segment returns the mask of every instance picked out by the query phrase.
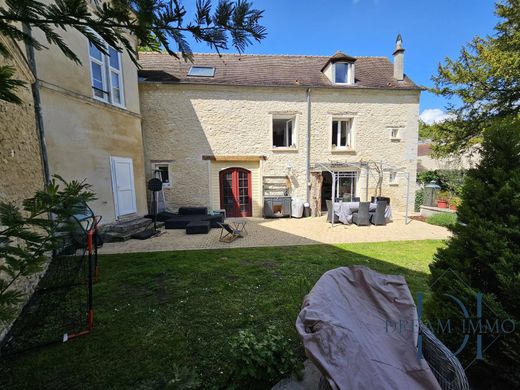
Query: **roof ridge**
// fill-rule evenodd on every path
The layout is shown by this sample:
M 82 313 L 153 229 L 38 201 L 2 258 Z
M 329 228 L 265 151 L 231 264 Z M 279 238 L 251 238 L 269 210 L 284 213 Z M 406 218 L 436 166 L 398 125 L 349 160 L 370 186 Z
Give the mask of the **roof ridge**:
M 293 54 L 265 54 L 243 53 L 215 53 L 193 52 L 192 55 L 197 55 L 218 56 L 216 57 L 225 56 L 235 56 L 240 57 L 245 56 L 268 57 L 297 57 L 320 58 L 329 58 L 332 56 L 320 55 Z M 175 58 L 167 53 L 150 51 L 140 51 L 139 54 L 148 54 L 167 55 Z M 386 56 L 352 56 L 358 58 L 389 58 Z

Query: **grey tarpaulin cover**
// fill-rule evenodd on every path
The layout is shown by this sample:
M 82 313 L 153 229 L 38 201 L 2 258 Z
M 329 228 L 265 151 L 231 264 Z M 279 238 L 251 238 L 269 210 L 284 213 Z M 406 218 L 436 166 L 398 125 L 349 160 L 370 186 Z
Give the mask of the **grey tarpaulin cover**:
M 324 274 L 305 298 L 302 309 L 297 318 L 296 327 L 309 357 L 327 379 L 333 389 L 400 389 L 441 389 L 425 360 L 417 357 L 417 339 L 418 335 L 417 322 L 417 311 L 405 280 L 402 276 L 380 274 L 366 267 L 357 266 L 336 268 Z

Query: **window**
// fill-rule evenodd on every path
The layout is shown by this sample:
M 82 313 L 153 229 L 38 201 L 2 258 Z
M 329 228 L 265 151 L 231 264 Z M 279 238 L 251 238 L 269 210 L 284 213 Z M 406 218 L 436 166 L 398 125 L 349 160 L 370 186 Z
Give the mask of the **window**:
M 96 47 L 89 40 L 89 48 L 91 72 L 93 95 L 96 99 L 122 107 L 124 106 L 124 98 L 122 73 L 121 53 L 109 45 L 105 45 L 108 54 L 104 53 Z
M 213 67 L 192 66 L 188 72 L 188 76 L 203 77 L 213 77 L 215 72 L 215 68 Z
M 353 84 L 353 64 L 348 63 L 344 62 L 337 62 L 334 66 L 334 82 L 338 84 Z
M 389 183 L 395 185 L 399 184 L 398 183 L 397 180 L 397 172 L 393 171 L 391 171 L 389 177 Z
M 154 170 L 153 175 L 155 177 L 161 179 L 161 180 L 163 184 L 163 189 L 164 187 L 168 188 L 171 187 L 170 163 L 156 163 L 152 165 Z
M 390 137 L 392 140 L 396 140 L 400 139 L 400 133 L 399 128 L 391 128 L 390 131 Z
M 273 118 L 272 123 L 272 131 L 273 147 L 296 147 L 294 129 L 294 118 Z
M 343 149 L 352 148 L 352 119 L 344 119 L 340 120 L 332 120 L 332 147 L 336 149 Z

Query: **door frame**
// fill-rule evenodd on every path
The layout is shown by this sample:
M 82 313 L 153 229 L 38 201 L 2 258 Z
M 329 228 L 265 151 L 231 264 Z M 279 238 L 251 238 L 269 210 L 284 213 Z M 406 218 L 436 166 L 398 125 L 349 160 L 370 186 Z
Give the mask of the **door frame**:
M 219 171 L 219 185 L 220 201 L 220 205 L 221 209 L 224 209 L 224 195 L 223 176 L 229 171 L 237 172 L 237 173 L 241 171 L 247 173 L 248 185 L 248 201 L 249 199 L 247 210 L 241 213 L 239 205 L 235 201 L 234 208 L 237 213 L 237 217 L 252 217 L 252 175 L 251 171 L 245 168 L 235 166 L 226 168 Z M 232 180 L 232 192 L 238 194 L 238 181 Z M 238 174 L 237 177 L 238 180 Z
M 110 165 L 114 205 L 115 218 L 117 219 L 121 216 L 128 215 L 133 213 L 137 213 L 136 193 L 135 186 L 134 176 L 133 159 L 129 157 L 110 156 Z M 132 191 L 132 195 L 133 211 L 129 213 L 123 214 L 120 213 L 119 207 L 117 187 L 117 183 L 115 165 L 117 161 L 122 162 L 129 162 L 131 166 L 131 176 L 130 178 Z

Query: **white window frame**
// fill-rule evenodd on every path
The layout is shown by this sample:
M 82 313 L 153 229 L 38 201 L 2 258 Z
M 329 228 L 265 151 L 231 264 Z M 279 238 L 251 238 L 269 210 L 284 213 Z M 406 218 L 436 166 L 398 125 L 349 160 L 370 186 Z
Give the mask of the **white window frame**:
M 92 94 L 95 99 L 118 107 L 125 108 L 125 100 L 122 58 L 121 53 L 112 47 L 113 50 L 117 52 L 120 69 L 114 68 L 110 65 L 110 56 L 102 52 L 101 51 L 102 58 L 102 62 L 96 58 L 91 56 L 90 49 L 90 41 L 88 41 L 89 62 L 90 68 Z M 92 67 L 92 62 L 93 62 L 101 66 L 102 79 L 104 95 L 104 99 L 94 94 L 94 81 Z M 121 103 L 114 102 L 113 95 L 112 72 L 119 75 L 120 85 L 120 89 Z M 105 50 L 109 53 L 110 46 L 105 42 Z
M 101 61 L 91 55 L 90 48 L 91 43 L 92 42 L 88 41 L 89 63 L 90 67 L 91 83 L 92 93 L 94 98 L 101 101 L 105 102 L 109 102 L 110 91 L 107 90 L 106 69 L 106 60 L 107 56 L 101 52 L 102 59 Z M 94 73 L 92 69 L 92 61 L 96 64 L 101 66 L 101 71 L 103 98 L 96 95 L 94 87 Z
M 389 184 L 394 186 L 398 185 L 398 172 L 396 171 L 390 171 L 389 174 Z
M 352 85 L 354 82 L 354 64 L 349 62 L 344 62 L 340 61 L 334 63 L 332 69 L 332 79 L 334 83 L 334 84 L 343 85 Z M 339 64 L 346 64 L 347 66 L 346 82 L 344 83 L 336 82 L 336 65 L 338 65 Z
M 171 188 L 173 179 L 172 174 L 171 163 L 169 162 L 162 162 L 158 161 L 160 162 L 153 162 L 152 165 L 152 175 L 154 178 L 157 177 L 156 172 L 160 166 L 166 166 L 168 170 L 168 183 L 163 182 L 163 188 Z M 162 178 L 160 178 L 161 180 L 162 182 Z
M 115 68 L 110 65 L 110 56 L 107 56 L 106 59 L 108 70 L 110 89 L 110 98 L 113 105 L 118 106 L 124 108 L 125 106 L 124 84 L 123 80 L 122 63 L 122 58 L 121 53 L 112 47 L 108 47 L 108 51 L 111 48 L 116 52 L 118 57 L 119 69 Z M 119 87 L 120 93 L 120 98 L 121 102 L 119 103 L 115 102 L 113 98 L 113 89 L 114 87 L 112 83 L 112 73 L 118 74 L 120 83 Z
M 271 115 L 271 148 L 277 150 L 291 149 L 293 150 L 298 148 L 297 144 L 296 139 L 297 141 L 296 130 L 296 115 Z M 286 127 L 284 135 L 285 143 L 289 146 L 274 146 L 274 120 L 286 120 Z M 292 122 L 292 133 L 291 142 L 290 145 L 287 138 L 288 136 L 288 124 Z
M 335 146 L 331 142 L 331 147 L 333 151 L 336 150 L 353 150 L 353 125 L 354 119 L 350 117 L 346 118 L 339 118 L 335 117 L 331 119 L 330 128 L 330 135 L 329 140 L 332 140 L 333 130 L 333 123 L 338 121 L 338 130 L 336 138 L 336 142 Z M 340 145 L 341 137 L 341 122 L 347 122 L 348 124 L 346 140 L 347 145 Z
M 391 127 L 389 130 L 390 139 L 393 140 L 400 140 L 401 138 L 401 129 L 397 127 Z M 394 135 L 394 130 L 396 133 L 395 137 Z

